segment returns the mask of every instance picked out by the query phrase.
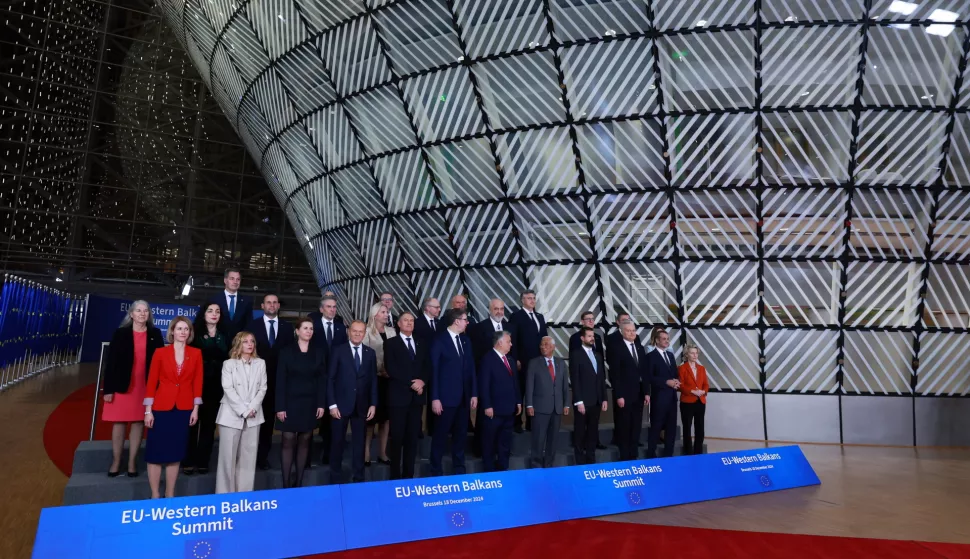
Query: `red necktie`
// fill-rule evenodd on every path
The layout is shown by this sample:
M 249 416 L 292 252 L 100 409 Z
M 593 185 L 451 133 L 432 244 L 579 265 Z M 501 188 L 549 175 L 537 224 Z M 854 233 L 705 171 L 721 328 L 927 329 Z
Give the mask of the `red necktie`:
M 511 368 L 506 356 L 503 355 L 502 359 L 509 373 L 509 377 L 513 375 Z
M 552 378 L 553 382 L 555 381 L 555 372 L 552 360 L 547 360 L 547 364 L 551 378 Z

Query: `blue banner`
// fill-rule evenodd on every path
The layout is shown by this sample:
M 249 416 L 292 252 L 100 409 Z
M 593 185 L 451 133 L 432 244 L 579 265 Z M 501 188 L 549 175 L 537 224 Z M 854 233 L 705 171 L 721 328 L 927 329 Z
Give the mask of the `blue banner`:
M 110 342 L 113 333 L 118 328 L 128 312 L 132 301 L 128 300 L 109 298 L 92 295 L 89 299 L 88 306 L 88 319 L 84 332 L 84 338 L 82 343 L 81 362 L 95 362 L 101 357 L 101 346 L 103 342 Z M 184 316 L 193 321 L 198 310 L 198 305 L 160 304 L 149 302 L 155 326 L 163 331 L 163 336 L 172 320 L 179 316 Z
M 695 456 L 483 474 L 352 484 L 144 501 L 51 508 L 43 509 L 33 552 L 34 559 L 71 557 L 80 559 L 104 556 L 105 550 L 137 549 L 139 559 L 180 557 L 214 559 L 221 557 L 283 558 L 583 518 L 815 485 L 821 483 L 797 445 Z

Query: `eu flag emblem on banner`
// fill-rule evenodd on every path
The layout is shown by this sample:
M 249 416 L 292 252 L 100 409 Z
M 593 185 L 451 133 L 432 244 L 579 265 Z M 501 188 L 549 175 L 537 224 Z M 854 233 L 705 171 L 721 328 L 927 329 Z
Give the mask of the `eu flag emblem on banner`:
M 470 513 L 466 510 L 446 511 L 446 519 L 449 527 L 456 531 L 471 528 L 471 520 Z
M 640 506 L 643 502 L 642 496 L 639 491 L 633 490 L 627 493 L 627 499 L 631 506 Z
M 759 481 L 762 486 L 766 488 L 767 488 L 771 487 L 772 483 L 771 478 L 767 475 L 760 475 L 759 477 Z
M 186 541 L 184 549 L 184 559 L 219 559 L 219 540 L 215 538 L 204 539 Z

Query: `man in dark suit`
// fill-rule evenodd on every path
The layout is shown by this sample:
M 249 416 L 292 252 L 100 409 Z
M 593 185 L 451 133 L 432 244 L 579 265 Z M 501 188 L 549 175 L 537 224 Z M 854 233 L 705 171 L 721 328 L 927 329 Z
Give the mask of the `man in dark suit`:
M 225 289 L 223 293 L 213 295 L 206 301 L 206 305 L 212 303 L 220 305 L 220 327 L 228 336 L 229 340 L 233 339 L 238 332 L 244 330 L 252 319 L 253 299 L 239 292 L 241 281 L 240 271 L 236 268 L 227 268 L 224 272 L 224 283 Z
M 567 365 L 561 358 L 554 357 L 556 343 L 549 336 L 543 338 L 540 344 L 541 355 L 527 364 L 527 371 L 525 405 L 527 412 L 533 419 L 532 432 L 531 463 L 533 468 L 544 467 L 552 467 L 555 457 L 555 440 L 560 427 L 561 416 L 569 416 Z
M 479 363 L 478 379 L 479 385 L 480 406 L 483 410 L 483 423 L 479 430 L 482 438 L 481 443 L 485 471 L 504 471 L 508 470 L 511 447 L 512 423 L 515 416 L 521 414 L 522 403 L 517 375 L 511 360 L 507 357 L 512 346 L 510 333 L 495 330 L 492 334 L 493 340 L 493 350 L 485 354 Z
M 548 335 L 545 319 L 543 315 L 535 311 L 536 301 L 535 291 L 527 290 L 522 292 L 520 296 L 521 308 L 512 315 L 510 320 L 515 330 L 516 338 L 513 342 L 515 346 L 520 369 L 531 360 L 540 355 L 539 345 L 542 338 Z M 528 416 L 523 415 L 522 419 L 516 421 L 515 433 L 523 433 L 523 423 L 527 429 L 531 426 L 531 422 Z M 525 383 L 525 375 L 520 375 L 520 388 L 524 393 Z
M 334 313 L 333 320 L 342 324 L 346 325 L 346 322 L 342 316 L 336 313 L 336 310 Z M 333 298 L 336 302 L 336 294 L 332 291 L 327 290 L 323 292 L 323 296 Z M 311 312 L 308 316 L 312 316 L 319 313 L 315 312 Z
M 441 304 L 435 297 L 428 297 L 423 302 L 422 307 L 423 311 L 420 317 L 415 317 L 414 336 L 417 341 L 422 342 L 429 348 L 435 338 L 444 328 L 442 322 L 439 318 L 441 311 Z M 425 428 L 430 436 L 433 431 L 433 420 L 435 416 L 432 411 L 430 404 L 425 406 Z M 430 394 L 430 373 L 425 391 Z M 419 438 L 423 438 L 423 434 L 419 434 Z
M 379 300 L 388 310 L 388 321 L 386 326 L 394 328 L 398 317 L 393 313 L 394 300 L 393 294 L 389 291 L 384 291 L 379 294 Z
M 308 315 L 313 323 L 314 332 L 310 342 L 313 346 L 324 349 L 328 359 L 333 348 L 347 342 L 348 340 L 346 327 L 342 320 L 337 320 L 337 302 L 335 297 L 331 294 L 322 296 L 319 306 L 319 312 L 313 312 Z M 319 430 L 322 448 L 321 455 L 321 463 L 326 465 L 329 461 L 329 455 L 331 447 L 331 435 L 332 431 L 330 414 L 326 414 L 319 420 Z M 312 457 L 308 462 L 312 462 Z
M 448 435 L 452 437 L 453 474 L 465 474 L 464 454 L 467 437 L 467 426 L 469 418 L 469 406 L 473 411 L 478 407 L 476 372 L 470 341 L 464 334 L 468 321 L 465 311 L 454 309 L 447 312 L 445 318 L 446 329 L 436 337 L 430 349 L 430 357 L 432 373 L 431 394 L 433 412 L 436 416 L 430 455 L 430 467 L 432 476 L 442 476 L 442 458 Z
M 383 345 L 385 368 L 388 375 L 387 400 L 390 425 L 389 440 L 387 452 L 391 462 L 389 479 L 414 478 L 419 433 L 421 429 L 421 413 L 426 400 L 426 385 L 428 377 L 428 344 L 414 337 L 414 316 L 408 311 L 399 316 L 397 323 L 398 335 L 387 340 Z
M 364 451 L 366 422 L 374 418 L 377 402 L 377 376 L 376 355 L 373 349 L 362 344 L 366 326 L 363 321 L 353 321 L 349 327 L 348 342 L 334 347 L 331 353 L 328 370 L 327 397 L 332 428 L 330 459 L 331 474 L 329 482 L 336 484 L 342 481 L 342 460 L 348 423 L 352 432 L 352 478 L 354 482 L 364 481 Z
M 648 436 L 647 458 L 654 458 L 662 430 L 664 433 L 664 457 L 673 456 L 675 441 L 678 395 L 680 386 L 678 370 L 673 353 L 667 350 L 670 342 L 668 333 L 662 329 L 654 329 L 652 342 L 656 348 L 648 354 L 648 365 L 646 374 L 652 390 L 652 404 L 650 410 L 650 426 Z
M 492 351 L 494 343 L 494 333 L 500 331 L 509 332 L 511 341 L 515 339 L 514 329 L 505 316 L 505 305 L 501 299 L 496 298 L 489 301 L 489 315 L 484 320 L 469 326 L 469 337 L 472 343 L 476 366 L 480 365 L 483 356 Z M 484 424 L 484 406 L 479 406 L 475 422 L 474 430 L 475 436 L 473 445 L 477 454 L 481 454 L 481 441 L 482 431 L 480 426 Z M 515 348 L 514 344 L 509 351 L 507 357 L 516 372 L 520 372 L 520 366 L 517 361 Z
M 591 311 L 584 311 L 581 316 L 580 327 L 587 327 L 595 330 L 595 324 L 594 313 Z M 581 332 L 577 331 L 569 338 L 569 350 L 578 349 L 582 349 Z M 605 350 L 602 337 L 596 332 L 595 339 L 594 350 L 601 355 L 605 355 Z
M 275 417 L 275 394 L 277 365 L 280 350 L 294 341 L 294 330 L 292 325 L 278 316 L 280 306 L 278 295 L 268 293 L 263 296 L 261 307 L 264 316 L 251 320 L 244 330 L 251 332 L 255 338 L 257 354 L 265 361 L 267 377 L 267 391 L 262 403 L 263 417 L 268 418 L 260 427 L 256 462 L 258 469 L 269 470 L 268 456 L 271 448 L 275 422 L 271 419 Z
M 629 314 L 622 311 L 618 311 L 616 317 L 616 324 L 615 329 L 607 334 L 606 339 L 606 346 L 608 346 L 612 343 L 622 343 L 622 336 L 620 328 L 620 324 L 627 320 L 632 320 Z M 614 427 L 611 440 L 611 444 L 618 445 L 617 432 L 617 424 L 614 420 Z M 614 391 L 613 397 L 614 411 L 616 408 L 616 396 Z M 600 444 L 598 448 L 604 448 L 606 447 Z M 610 382 L 610 387 L 612 390 L 612 385 Z
M 620 461 L 637 460 L 639 452 L 638 448 L 642 426 L 644 406 L 649 402 L 649 386 L 646 372 L 648 360 L 636 332 L 636 327 L 632 321 L 627 320 L 620 325 L 622 337 L 618 340 L 612 339 L 607 343 L 606 354 L 615 405 L 614 410 L 614 418 L 616 429 L 616 442 L 620 452 Z
M 467 297 L 463 294 L 457 294 L 452 297 L 449 304 L 449 308 L 459 310 L 466 313 L 469 324 L 473 324 L 477 322 L 474 314 L 468 307 L 468 302 Z
M 605 369 L 602 356 L 595 353 L 593 346 L 595 341 L 593 329 L 582 327 L 581 334 L 583 345 L 581 349 L 571 351 L 569 362 L 570 378 L 573 394 L 573 404 L 576 411 L 574 418 L 574 442 L 575 460 L 577 465 L 592 464 L 597 460 L 595 454 L 598 442 L 600 413 L 607 411 L 607 404 L 605 380 Z

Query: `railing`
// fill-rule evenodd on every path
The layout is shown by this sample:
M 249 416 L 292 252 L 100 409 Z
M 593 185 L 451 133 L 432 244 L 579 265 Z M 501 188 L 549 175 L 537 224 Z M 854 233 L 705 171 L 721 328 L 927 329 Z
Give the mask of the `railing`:
M 11 274 L 4 274 L 0 301 L 0 393 L 22 381 L 54 367 L 78 363 L 87 314 L 87 296 L 67 293 Z
M 102 342 L 100 352 L 98 367 L 98 373 L 95 386 L 94 399 L 92 410 L 89 437 L 89 441 L 94 441 L 95 429 L 99 405 L 102 399 L 102 384 L 105 360 L 110 346 L 110 342 Z

